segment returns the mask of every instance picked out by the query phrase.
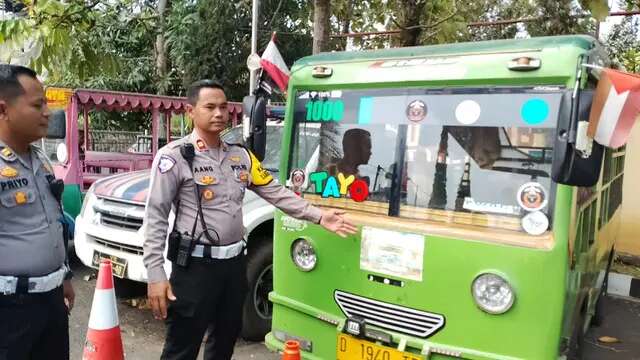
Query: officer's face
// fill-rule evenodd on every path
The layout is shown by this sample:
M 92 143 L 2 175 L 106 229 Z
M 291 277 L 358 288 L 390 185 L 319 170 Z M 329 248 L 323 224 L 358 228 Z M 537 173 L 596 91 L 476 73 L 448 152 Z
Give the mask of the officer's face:
M 24 143 L 29 143 L 46 136 L 47 132 L 50 113 L 46 103 L 45 93 L 41 83 L 39 81 L 28 76 L 19 76 L 18 79 L 24 90 L 24 94 L 20 95 L 13 100 L 5 101 L 0 100 L 0 121 L 3 128 L 7 129 L 13 138 Z
M 201 88 L 198 100 L 195 105 L 187 105 L 187 111 L 194 123 L 194 127 L 201 131 L 212 133 L 219 133 L 227 127 L 229 117 L 227 100 L 223 91 L 219 89 L 209 88 Z

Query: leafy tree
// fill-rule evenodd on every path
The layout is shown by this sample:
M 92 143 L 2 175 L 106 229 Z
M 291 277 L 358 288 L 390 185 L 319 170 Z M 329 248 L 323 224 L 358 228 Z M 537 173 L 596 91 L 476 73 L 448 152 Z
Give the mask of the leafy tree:
M 628 72 L 640 73 L 640 35 L 639 20 L 628 17 L 619 24 L 613 26 L 605 41 L 606 47 L 610 57 L 623 66 Z

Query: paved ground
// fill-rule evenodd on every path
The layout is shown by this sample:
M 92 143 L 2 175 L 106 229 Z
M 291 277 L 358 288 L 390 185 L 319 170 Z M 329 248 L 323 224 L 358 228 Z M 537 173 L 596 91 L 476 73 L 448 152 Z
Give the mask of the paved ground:
M 587 344 L 585 360 L 640 360 L 640 302 L 611 297 L 607 297 L 605 307 L 606 319 L 600 327 L 590 329 L 586 337 Z M 140 360 L 155 360 L 159 359 L 164 339 L 164 324 L 153 319 L 150 310 L 130 306 L 130 299 L 142 297 L 146 294 L 146 286 L 130 281 L 116 281 L 116 289 L 120 322 L 127 359 Z M 74 284 L 76 292 L 76 304 L 70 320 L 71 359 L 81 359 L 83 346 L 96 279 L 85 281 L 85 276 L 96 272 L 76 262 L 73 266 L 75 273 Z M 239 342 L 233 359 L 244 360 L 278 360 L 278 356 L 268 351 L 262 343 Z M 608 336 L 618 338 L 620 343 L 608 344 L 598 342 L 598 337 Z
M 146 286 L 135 282 L 116 279 L 116 293 L 118 300 L 118 311 L 125 351 L 127 360 L 159 360 L 164 340 L 164 326 L 162 322 L 153 319 L 150 310 L 137 308 L 130 305 L 130 299 L 146 296 Z M 71 359 L 81 359 L 93 294 L 95 287 L 95 279 L 84 281 L 85 276 L 96 272 L 79 263 L 71 264 L 75 274 L 73 282 L 76 293 L 76 303 L 70 319 L 70 335 Z M 252 343 L 240 341 L 236 347 L 234 359 L 243 360 L 255 359 L 260 360 L 275 360 L 280 358 L 276 355 L 268 351 L 263 343 Z
M 605 319 L 601 326 L 591 328 L 586 337 L 585 359 L 590 360 L 640 360 L 640 301 L 631 301 L 619 298 L 611 297 L 605 298 Z M 616 337 L 620 342 L 611 344 L 599 342 L 598 339 L 603 336 Z

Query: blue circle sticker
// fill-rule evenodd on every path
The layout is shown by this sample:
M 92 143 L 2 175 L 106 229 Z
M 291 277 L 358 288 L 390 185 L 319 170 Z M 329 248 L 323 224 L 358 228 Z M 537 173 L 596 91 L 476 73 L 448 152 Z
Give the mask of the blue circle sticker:
M 535 125 L 543 123 L 547 118 L 549 114 L 549 107 L 547 103 L 541 99 L 535 98 L 526 101 L 523 105 L 521 111 L 521 115 L 523 119 L 527 124 L 531 125 Z

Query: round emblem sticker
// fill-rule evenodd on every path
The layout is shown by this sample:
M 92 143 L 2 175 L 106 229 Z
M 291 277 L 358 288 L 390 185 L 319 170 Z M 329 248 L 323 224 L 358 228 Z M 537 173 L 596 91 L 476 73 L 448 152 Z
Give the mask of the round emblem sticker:
M 291 182 L 294 187 L 300 187 L 304 184 L 306 177 L 304 171 L 301 169 L 294 169 L 291 174 Z
M 547 195 L 546 191 L 542 185 L 538 183 L 534 182 L 529 182 L 522 185 L 518 191 L 517 200 L 520 206 L 527 211 L 531 211 L 531 212 L 540 210 L 547 205 Z
M 546 215 L 539 211 L 535 211 L 530 213 L 523 217 L 521 223 L 522 227 L 528 234 L 536 236 L 543 234 L 547 230 L 549 225 L 549 221 Z
M 426 117 L 427 113 L 427 106 L 423 101 L 419 100 L 415 100 L 408 104 L 406 111 L 406 115 L 409 120 L 413 122 L 420 122 Z

